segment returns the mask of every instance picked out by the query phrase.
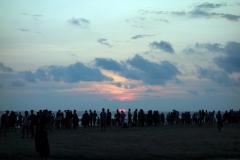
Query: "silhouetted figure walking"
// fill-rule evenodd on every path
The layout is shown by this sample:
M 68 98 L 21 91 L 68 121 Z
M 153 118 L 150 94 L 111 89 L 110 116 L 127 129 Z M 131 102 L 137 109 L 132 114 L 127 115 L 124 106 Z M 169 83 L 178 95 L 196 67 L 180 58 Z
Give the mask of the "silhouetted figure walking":
M 44 157 L 45 159 L 46 160 L 47 160 L 47 156 L 48 157 L 50 153 L 50 149 L 48 140 L 47 133 L 44 129 L 44 126 L 41 125 L 39 130 L 36 132 L 35 137 L 35 146 L 36 152 L 38 152 L 41 159 L 42 160 L 43 160 Z
M 223 126 L 223 119 L 221 114 L 219 110 L 218 113 L 216 116 L 218 126 L 218 130 L 221 131 L 221 129 Z

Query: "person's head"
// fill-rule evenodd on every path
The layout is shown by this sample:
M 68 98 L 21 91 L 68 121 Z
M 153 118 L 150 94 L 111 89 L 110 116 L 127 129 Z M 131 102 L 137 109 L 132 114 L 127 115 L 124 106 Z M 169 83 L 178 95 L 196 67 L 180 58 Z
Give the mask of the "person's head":
M 102 109 L 103 113 L 105 110 L 103 107 Z
M 6 114 L 9 114 L 9 111 L 7 109 Z
M 131 111 L 131 109 L 128 110 Z
M 35 111 L 31 110 L 31 114 L 33 114 L 33 112 Z
M 25 115 L 28 115 L 28 111 L 25 111 Z

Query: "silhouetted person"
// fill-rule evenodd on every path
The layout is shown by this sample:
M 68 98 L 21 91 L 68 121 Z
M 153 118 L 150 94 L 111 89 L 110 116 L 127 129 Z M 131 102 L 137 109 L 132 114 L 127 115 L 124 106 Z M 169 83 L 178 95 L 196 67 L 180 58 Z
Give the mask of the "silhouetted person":
M 131 109 L 129 109 L 128 114 L 128 127 L 131 123 L 132 125 L 132 118 Z
M 92 110 L 89 110 L 89 126 L 93 127 L 92 126 L 92 121 L 93 115 Z
M 107 116 L 104 108 L 102 108 L 102 112 L 100 114 L 100 118 L 102 131 L 105 131 L 106 129 L 106 120 Z
M 93 124 L 95 127 L 97 115 L 96 110 L 94 110 L 92 119 L 93 123 Z
M 45 126 L 41 125 L 39 130 L 36 132 L 35 137 L 35 146 L 36 152 L 38 152 L 41 159 L 42 160 L 44 157 L 45 159 L 46 160 L 47 160 L 47 156 L 48 157 L 50 153 L 50 149 L 48 140 L 47 133 L 44 129 L 44 127 Z
M 22 133 L 23 134 L 21 138 L 24 138 L 25 132 L 26 129 L 27 137 L 28 138 L 29 123 L 29 118 L 28 111 L 25 111 L 25 114 L 23 118 L 23 122 L 22 126 L 23 124 Z
M 122 110 L 120 116 L 121 121 L 121 125 L 123 125 L 125 122 L 125 116 L 126 116 L 124 112 Z
M 78 125 L 78 117 L 76 111 L 77 110 L 74 110 L 73 117 L 73 129 L 77 129 L 76 128 Z
M 36 125 L 37 121 L 37 117 L 33 112 L 33 110 L 31 110 L 31 115 L 29 117 L 30 122 L 29 129 L 30 133 L 32 134 L 31 138 L 35 137 L 34 136 L 34 126 Z
M 218 126 L 218 130 L 221 131 L 221 129 L 223 126 L 223 119 L 221 114 L 219 110 L 218 113 L 216 116 Z
M 111 116 L 112 118 L 111 113 L 109 110 L 109 109 L 107 109 L 107 127 L 111 127 Z

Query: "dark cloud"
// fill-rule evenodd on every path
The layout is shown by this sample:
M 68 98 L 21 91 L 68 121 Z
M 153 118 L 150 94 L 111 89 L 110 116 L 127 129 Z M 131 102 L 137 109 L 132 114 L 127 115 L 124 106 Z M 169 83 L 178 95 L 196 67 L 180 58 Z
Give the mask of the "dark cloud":
M 187 12 L 183 11 L 158 11 L 142 10 L 138 10 L 138 13 L 143 15 L 150 14 L 170 14 L 178 16 L 189 16 L 193 18 L 197 18 L 196 17 L 200 18 L 202 17 L 207 19 L 214 18 L 221 18 L 234 22 L 239 21 L 240 17 L 240 15 L 236 15 L 225 13 L 213 12 L 212 10 L 222 7 L 226 6 L 226 4 L 224 3 L 217 3 L 217 4 L 205 2 L 206 3 L 197 4 L 193 5 L 193 9 Z M 235 5 L 237 5 L 236 3 Z
M 36 82 L 36 78 L 34 74 L 35 73 L 33 73 L 30 71 L 22 71 L 24 72 L 20 72 L 20 74 L 23 74 L 24 78 L 27 82 L 35 83 Z
M 204 68 L 197 66 L 197 71 L 199 80 L 200 79 L 208 79 L 214 82 L 216 82 L 222 85 L 228 86 L 232 86 L 236 85 L 238 86 L 240 85 L 240 81 L 239 79 L 237 80 L 230 77 L 229 77 L 227 73 L 223 71 L 214 69 L 215 68 L 207 67 L 209 68 Z
M 120 88 L 122 88 L 123 84 L 122 86 L 122 83 L 118 82 L 119 83 L 111 83 L 114 85 Z
M 7 72 L 13 72 L 13 69 L 9 67 L 6 67 L 1 61 L 0 63 L 0 71 Z
M 217 90 L 213 88 L 204 88 L 204 92 L 207 93 L 213 93 L 217 92 Z
M 228 42 L 226 46 L 223 48 L 225 55 L 214 58 L 214 62 L 216 63 L 218 67 L 224 69 L 227 73 L 240 72 L 240 43 L 234 42 Z
M 185 16 L 187 13 L 184 11 L 172 11 L 171 14 L 179 16 Z
M 210 12 L 212 9 L 219 8 L 227 5 L 225 4 L 215 4 L 206 2 L 202 4 L 195 5 L 193 10 L 189 12 L 189 16 L 190 15 L 194 17 L 204 17 L 208 19 L 211 18 L 223 18 L 230 21 L 238 21 L 240 18 L 240 16 L 236 15 L 229 14 L 223 13 Z
M 239 21 L 240 17 L 240 16 L 236 15 L 228 14 L 220 14 L 221 17 L 227 20 L 232 21 Z
M 77 19 L 73 17 L 72 19 L 68 20 L 68 21 L 70 24 L 84 28 L 88 28 L 90 24 L 90 21 L 86 19 L 82 18 L 79 18 Z
M 49 74 L 57 81 L 61 80 L 65 82 L 71 83 L 75 83 L 81 81 L 98 81 L 98 82 L 107 80 L 112 81 L 113 79 L 102 74 L 100 70 L 97 68 L 93 68 L 85 66 L 83 63 L 79 62 L 75 63 L 66 67 L 60 66 L 49 66 L 48 69 L 48 74 Z
M 137 85 L 133 84 L 125 85 L 119 82 L 117 83 L 111 83 L 114 85 L 120 88 L 129 89 L 133 89 L 137 87 Z
M 188 47 L 182 51 L 185 52 L 183 53 L 190 54 L 201 53 L 206 51 L 215 52 L 222 52 L 223 50 L 222 46 L 220 45 L 222 44 L 215 43 L 213 44 L 209 43 L 205 43 L 199 44 L 201 43 L 196 43 L 194 47 Z
M 159 92 L 157 90 L 149 89 L 148 89 L 143 92 L 148 93 L 154 93 Z
M 160 63 L 151 62 L 145 59 L 139 55 L 135 55 L 132 59 L 129 59 L 124 62 L 121 63 L 121 64 L 111 59 L 101 58 L 97 58 L 95 59 L 96 65 L 97 66 L 104 69 L 113 71 L 114 72 L 119 75 L 131 80 L 139 80 L 147 84 L 152 85 L 163 85 L 167 83 L 168 81 L 172 81 L 175 83 L 179 83 L 180 81 L 176 76 L 181 73 L 179 71 L 174 65 L 167 61 L 163 61 Z
M 173 49 L 171 44 L 170 43 L 166 41 L 162 41 L 158 42 L 155 41 L 155 42 L 150 43 L 150 47 L 154 49 L 157 49 L 162 50 L 168 53 L 175 53 L 174 49 Z
M 166 22 L 164 23 L 169 23 L 169 21 L 165 19 L 154 19 L 157 21 Z
M 24 77 L 26 81 L 33 83 L 37 82 L 37 80 L 46 81 L 54 81 L 59 82 L 61 81 L 69 83 L 76 83 L 80 81 L 91 81 L 89 82 L 95 81 L 99 82 L 107 80 L 112 81 L 113 79 L 102 74 L 100 70 L 97 68 L 93 68 L 85 66 L 83 63 L 77 62 L 77 63 L 67 66 L 58 66 L 54 65 L 43 68 L 39 68 L 36 72 L 26 71 L 20 73 L 24 76 Z
M 32 15 L 35 17 L 43 17 L 43 15 Z
M 12 86 L 15 87 L 23 87 L 27 84 L 26 83 L 20 80 L 15 80 L 12 82 Z
M 18 29 L 21 31 L 26 32 L 30 32 L 30 30 L 26 29 Z
M 177 79 L 176 75 L 180 74 L 180 73 L 176 67 L 174 65 L 167 61 L 163 61 L 159 64 L 160 63 L 151 62 L 138 55 L 135 55 L 132 59 L 128 59 L 127 62 L 134 70 L 136 73 L 134 74 L 138 73 L 137 75 L 143 82 L 147 84 L 158 85 L 164 85 L 168 81 L 172 80 Z
M 187 92 L 191 94 L 196 95 L 198 94 L 198 92 L 194 90 L 188 90 Z
M 195 5 L 195 8 L 198 9 L 206 9 L 206 10 L 210 9 L 219 8 L 223 6 L 226 6 L 226 4 L 215 4 L 206 2 L 204 3 Z
M 110 58 L 95 58 L 95 64 L 97 67 L 101 67 L 102 69 L 114 71 L 122 71 L 124 70 L 122 65 L 116 61 Z
M 103 45 L 110 47 L 112 47 L 112 45 L 110 45 L 107 41 L 107 39 L 103 38 L 98 38 L 97 42 Z
M 140 35 L 136 35 L 131 38 L 132 39 L 138 39 L 148 37 L 155 36 L 155 34 L 151 35 L 147 35 L 144 34 Z

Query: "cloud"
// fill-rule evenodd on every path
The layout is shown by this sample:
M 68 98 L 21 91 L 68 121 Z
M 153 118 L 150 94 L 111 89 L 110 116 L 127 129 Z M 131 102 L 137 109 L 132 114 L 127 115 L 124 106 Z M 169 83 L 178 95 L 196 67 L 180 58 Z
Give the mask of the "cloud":
M 95 61 L 95 65 L 103 69 L 112 71 L 119 75 L 131 80 L 138 80 L 150 85 L 165 85 L 168 81 L 172 81 L 175 83 L 179 83 L 180 81 L 176 76 L 181 73 L 180 72 L 174 65 L 167 61 L 163 61 L 160 63 L 151 62 L 137 54 L 131 59 L 126 60 L 125 62 L 119 63 L 116 61 L 111 59 L 103 58 L 96 58 Z
M 111 83 L 114 85 L 120 88 L 129 89 L 133 89 L 137 87 L 138 86 L 134 84 L 124 85 L 122 83 L 118 82 L 119 83 Z
M 155 34 L 151 35 L 147 35 L 144 34 L 140 35 L 136 35 L 131 38 L 132 39 L 137 39 L 147 37 L 155 36 Z
M 26 83 L 20 80 L 15 80 L 12 82 L 12 86 L 17 87 L 23 87 L 27 84 Z
M 187 92 L 191 94 L 196 95 L 198 94 L 198 92 L 194 90 L 188 90 Z
M 21 31 L 26 32 L 30 32 L 30 30 L 26 29 L 18 29 Z
M 169 21 L 165 19 L 154 19 L 157 21 L 166 22 L 164 23 L 169 23 Z
M 177 79 L 176 75 L 180 74 L 180 73 L 176 67 L 174 65 L 167 61 L 163 61 L 160 63 L 151 62 L 138 55 L 135 55 L 132 59 L 128 59 L 126 62 L 133 68 L 136 73 L 135 72 L 135 76 L 140 78 L 143 82 L 147 84 L 158 85 L 163 85 L 167 83 L 167 81 Z M 131 78 L 131 74 L 130 77 L 128 78 Z M 133 71 L 132 69 L 131 72 Z
M 155 15 L 162 14 L 171 14 L 177 16 L 183 16 L 195 18 L 200 18 L 202 17 L 207 19 L 214 18 L 222 18 L 227 20 L 233 22 L 239 21 L 240 17 L 240 15 L 235 15 L 227 13 L 223 13 L 213 12 L 212 10 L 222 7 L 228 6 L 224 3 L 217 3 L 217 4 L 205 2 L 206 3 L 196 4 L 192 6 L 195 7 L 191 10 L 187 12 L 183 11 L 156 11 L 142 10 L 138 10 L 138 13 L 143 15 L 150 14 L 157 14 Z M 235 5 L 237 5 L 236 3 Z
M 68 20 L 69 23 L 73 25 L 78 26 L 82 28 L 88 28 L 90 24 L 90 21 L 86 19 L 82 18 L 79 18 L 77 19 L 73 17 L 72 19 Z
M 110 47 L 112 47 L 112 45 L 110 45 L 107 41 L 107 39 L 102 38 L 98 38 L 97 42 L 103 45 Z
M 201 43 L 196 43 L 194 47 L 190 47 L 190 46 L 183 50 L 184 53 L 189 54 L 203 53 L 207 51 L 218 53 L 216 52 L 222 52 L 223 50 L 222 46 L 220 45 L 222 44 L 215 43 L 213 44 L 209 43 L 205 43 L 199 44 Z
M 110 58 L 95 58 L 95 65 L 102 68 L 102 69 L 114 71 L 122 71 L 124 70 L 122 65 L 116 61 Z
M 217 92 L 217 90 L 213 88 L 204 88 L 204 92 L 207 93 L 213 93 Z
M 216 17 L 217 18 L 223 18 L 230 21 L 238 21 L 240 18 L 240 16 L 236 15 L 228 14 L 224 13 L 208 12 L 212 10 L 212 9 L 219 8 L 227 5 L 225 4 L 215 4 L 206 2 L 198 5 L 195 5 L 193 10 L 189 12 L 189 15 L 195 17 L 203 17 L 207 18 L 207 19 Z
M 19 73 L 22 74 L 27 82 L 36 83 L 38 79 L 39 80 L 44 81 L 53 81 L 58 82 L 62 81 L 68 83 L 76 83 L 82 81 L 87 81 L 91 82 L 95 81 L 99 82 L 104 81 L 112 81 L 113 79 L 102 74 L 100 70 L 97 68 L 88 67 L 83 64 L 84 63 L 78 62 L 76 63 L 71 65 L 65 66 L 59 66 L 53 65 L 42 68 L 37 69 L 34 73 L 30 71 L 26 71 Z
M 158 42 L 155 41 L 155 42 L 150 43 L 150 47 L 154 49 L 157 49 L 162 50 L 168 53 L 175 53 L 174 49 L 173 49 L 171 44 L 170 43 L 166 41 L 162 41 Z
M 154 93 L 159 92 L 157 90 L 149 89 L 148 89 L 143 92 L 148 93 Z
M 187 13 L 184 11 L 172 11 L 171 14 L 179 16 L 185 16 Z
M 13 72 L 13 69 L 9 67 L 6 67 L 1 61 L 0 63 L 0 71 L 7 72 Z
M 229 86 L 235 86 L 233 85 L 239 86 L 240 84 L 240 79 L 236 79 L 229 77 L 227 73 L 223 71 L 214 69 L 215 68 L 210 67 L 204 68 L 197 66 L 197 71 L 199 80 L 200 79 L 208 79 L 214 82 L 216 82 L 222 85 Z
M 223 6 L 226 6 L 226 4 L 215 4 L 206 2 L 201 4 L 195 5 L 196 10 L 197 9 L 203 9 L 207 10 L 210 9 L 219 8 Z
M 214 62 L 216 63 L 218 67 L 224 69 L 227 73 L 240 72 L 240 43 L 234 42 L 228 42 L 224 48 L 223 49 L 223 50 L 225 54 L 224 56 L 221 56 L 214 58 Z

